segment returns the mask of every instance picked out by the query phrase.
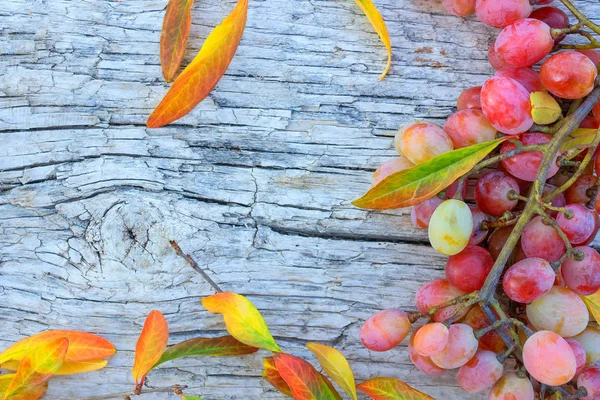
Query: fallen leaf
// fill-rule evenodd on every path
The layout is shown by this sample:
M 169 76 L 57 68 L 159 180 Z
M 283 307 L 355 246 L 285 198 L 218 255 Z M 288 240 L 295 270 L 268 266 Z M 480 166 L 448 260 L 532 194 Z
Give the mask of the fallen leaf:
M 385 23 L 381 15 L 371 0 L 355 0 L 359 6 L 366 15 L 377 33 L 387 49 L 388 57 L 387 67 L 386 68 L 380 77 L 380 81 L 386 76 L 390 69 L 392 57 L 392 51 L 390 37 Z
M 300 358 L 284 353 L 278 353 L 273 356 L 277 370 L 281 376 L 290 387 L 294 400 L 327 400 L 331 399 L 338 400 L 342 399 L 327 378 L 316 370 L 310 363 Z
M 588 296 L 581 296 L 581 297 L 585 303 L 596 322 L 600 324 L 600 291 Z
M 492 141 L 478 144 L 447 152 L 435 157 L 428 161 L 405 170 L 392 174 L 384 179 L 371 189 L 362 197 L 351 203 L 360 208 L 387 209 L 408 207 L 419 203 L 432 197 L 450 185 L 458 178 L 468 172 L 480 161 L 506 139 L 502 138 Z
M 307 343 L 306 346 L 317 358 L 321 366 L 330 378 L 335 382 L 354 400 L 358 400 L 355 384 L 354 375 L 347 360 L 341 352 L 331 347 L 316 343 Z
M 102 360 L 80 361 L 82 362 L 68 361 L 64 361 L 61 367 L 53 374 L 57 376 L 62 375 L 69 375 L 93 371 L 98 370 L 104 368 L 107 364 L 109 360 Z M 11 360 L 4 363 L 0 365 L 0 369 L 14 370 L 18 369 L 19 361 L 15 360 Z
M 163 24 L 160 42 L 160 56 L 163 75 L 167 82 L 171 82 L 174 78 L 178 71 L 184 54 L 191 26 L 191 10 L 194 0 L 170 0 L 167 6 Z
M 184 116 L 190 111 L 209 94 L 226 71 L 237 49 L 246 25 L 248 0 L 239 0 L 234 10 L 209 35 L 200 51 L 194 59 L 177 78 L 168 92 L 161 102 L 150 116 L 147 122 L 147 127 L 154 128 L 166 125 Z
M 136 384 L 148 373 L 160 358 L 165 350 L 168 342 L 168 326 L 164 317 L 160 311 L 154 310 L 149 313 L 144 324 L 143 328 L 136 345 L 135 359 L 132 374 Z
M 357 385 L 357 389 L 365 393 L 374 400 L 435 400 L 434 398 L 411 387 L 405 383 L 397 379 L 384 377 L 376 377 Z
M 563 143 L 561 147 L 561 153 L 575 148 L 579 146 L 583 146 L 588 145 L 592 143 L 598 131 L 597 129 L 579 128 L 568 135 L 566 140 Z
M 263 359 L 264 369 L 262 375 L 264 379 L 268 382 L 276 389 L 283 394 L 292 397 L 292 392 L 289 386 L 286 382 L 281 376 L 277 368 L 273 357 L 267 357 Z
M 46 392 L 48 387 L 48 383 L 46 382 L 42 384 L 37 386 L 24 388 L 13 394 L 10 398 L 12 400 L 37 400 L 41 398 Z M 16 374 L 7 374 L 5 375 L 0 375 L 0 398 L 4 400 L 4 395 L 9 384 L 12 380 Z
M 269 331 L 268 327 L 259 311 L 256 308 L 246 297 L 232 292 L 222 292 L 202 299 L 203 306 L 210 312 L 223 314 L 224 319 L 228 332 L 239 341 L 249 346 L 260 348 L 275 352 L 281 351 Z
M 240 342 L 230 335 L 216 338 L 196 338 L 184 341 L 168 348 L 162 355 L 153 368 L 161 364 L 178 358 L 192 356 L 210 356 L 214 357 L 237 356 L 250 354 L 256 352 L 258 348 L 249 346 Z

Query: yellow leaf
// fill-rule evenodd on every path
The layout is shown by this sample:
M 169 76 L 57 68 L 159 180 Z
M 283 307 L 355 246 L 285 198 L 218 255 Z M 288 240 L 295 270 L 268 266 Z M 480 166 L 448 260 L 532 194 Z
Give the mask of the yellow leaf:
M 24 388 L 13 394 L 10 399 L 13 400 L 36 400 L 40 399 L 44 395 L 47 390 L 48 385 L 47 381 L 41 385 L 29 387 Z M 4 398 L 4 395 L 9 384 L 15 376 L 15 374 L 8 374 L 4 375 L 0 375 L 0 398 Z
M 356 2 L 366 15 L 377 33 L 387 49 L 388 57 L 387 67 L 386 68 L 380 77 L 380 81 L 386 76 L 391 67 L 392 51 L 391 43 L 388 31 L 385 23 L 381 15 L 371 0 L 355 0 Z
M 134 364 L 132 373 L 137 385 L 152 368 L 160 358 L 165 350 L 168 343 L 168 326 L 164 317 L 160 311 L 154 310 L 149 313 L 137 343 Z
M 600 321 L 600 291 L 597 292 L 588 296 L 581 296 L 588 308 L 590 312 L 598 324 Z
M 329 377 L 341 387 L 344 391 L 350 395 L 353 400 L 358 400 L 355 384 L 354 376 L 349 364 L 343 354 L 334 348 L 324 345 L 316 343 L 307 343 L 306 346 L 317 358 L 320 364 Z

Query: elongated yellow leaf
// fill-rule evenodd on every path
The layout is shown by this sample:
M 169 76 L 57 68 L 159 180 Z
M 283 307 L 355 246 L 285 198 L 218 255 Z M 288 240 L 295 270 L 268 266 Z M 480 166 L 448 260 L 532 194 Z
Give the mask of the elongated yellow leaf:
M 600 291 L 588 296 L 581 296 L 588 308 L 590 312 L 596 321 L 596 322 L 600 324 Z
M 194 0 L 170 0 L 168 4 L 164 20 L 160 44 L 160 55 L 163 74 L 167 82 L 171 82 L 174 78 L 178 71 L 183 57 L 191 25 L 191 10 Z
M 356 2 L 366 15 L 385 46 L 388 54 L 388 59 L 386 68 L 380 77 L 380 81 L 386 76 L 390 69 L 392 57 L 392 50 L 390 38 L 386 25 L 381 15 L 371 0 L 355 0 Z
M 48 383 L 44 382 L 43 384 L 36 386 L 29 386 L 21 389 L 11 395 L 10 400 L 36 400 L 41 399 L 46 392 L 48 387 Z M 0 399 L 4 399 L 5 392 L 8 386 L 15 376 L 15 374 L 7 374 L 3 375 L 0 375 Z
M 357 389 L 367 394 L 372 400 L 435 400 L 434 398 L 411 387 L 405 383 L 397 379 L 384 377 L 376 377 L 357 385 Z
M 343 354 L 334 348 L 324 345 L 316 343 L 307 343 L 306 346 L 317 358 L 320 364 L 329 377 L 341 387 L 354 400 L 358 400 L 355 384 L 354 376 L 349 364 Z
M 76 374 L 98 370 L 103 368 L 108 364 L 108 360 L 99 359 L 101 360 L 79 361 L 81 362 L 71 361 L 64 361 L 61 367 L 53 374 L 57 376 L 62 375 L 69 375 Z M 7 362 L 0 365 L 1 369 L 13 370 L 13 371 L 18 369 L 19 361 L 13 360 Z

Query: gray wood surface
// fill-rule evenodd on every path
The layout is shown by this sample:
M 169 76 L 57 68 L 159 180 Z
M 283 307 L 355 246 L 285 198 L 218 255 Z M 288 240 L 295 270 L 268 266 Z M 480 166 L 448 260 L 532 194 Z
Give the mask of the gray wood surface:
M 379 374 L 400 378 L 439 399 L 479 399 L 483 396 L 468 396 L 458 389 L 453 372 L 438 378 L 426 377 L 409 363 L 405 344 L 387 353 L 370 353 L 360 345 L 357 332 L 363 320 L 377 310 L 394 306 L 414 311 L 414 294 L 419 285 L 442 275 L 445 260 L 427 245 L 425 232 L 412 229 L 407 211 L 374 212 L 355 209 L 348 203 L 369 188 L 372 170 L 394 154 L 392 138 L 399 125 L 412 119 L 439 119 L 451 113 L 460 90 L 483 82 L 491 72 L 485 57 L 493 31 L 474 20 L 448 16 L 437 1 L 376 0 L 390 31 L 395 54 L 391 73 L 382 83 L 377 80 L 386 63 L 385 49 L 353 0 L 251 0 L 247 28 L 236 56 L 227 73 L 210 96 L 185 118 L 167 127 L 150 131 L 143 123 L 170 86 L 161 77 L 158 44 L 166 0 L 2 0 L 0 12 L 0 349 L 23 337 L 50 328 L 81 329 L 101 334 L 114 342 L 119 351 L 103 371 L 51 380 L 48 399 L 65 399 L 129 390 L 133 385 L 130 373 L 135 343 L 146 315 L 152 308 L 163 311 L 171 327 L 171 344 L 193 336 L 223 334 L 222 317 L 207 314 L 198 299 L 212 293 L 210 286 L 172 252 L 167 240 L 176 239 L 224 289 L 247 295 L 262 312 L 279 344 L 286 350 L 314 361 L 303 345 L 310 340 L 335 346 L 347 355 L 359 381 Z M 282 399 L 260 376 L 262 352 L 254 357 L 223 359 L 188 359 L 166 364 L 149 376 L 151 386 L 186 384 L 205 399 Z M 197 0 L 193 8 L 193 25 L 185 60 L 189 63 L 209 32 L 234 6 L 234 0 Z M 596 0 L 578 0 L 577 5 L 588 11 L 598 7 Z M 175 398 L 166 394 L 146 395 L 144 399 Z

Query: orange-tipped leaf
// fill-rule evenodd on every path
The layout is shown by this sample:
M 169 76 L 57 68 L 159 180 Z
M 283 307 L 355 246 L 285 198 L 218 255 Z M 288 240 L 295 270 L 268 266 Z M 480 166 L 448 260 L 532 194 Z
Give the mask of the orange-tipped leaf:
M 160 56 L 163 75 L 167 82 L 171 82 L 174 78 L 178 71 L 184 54 L 191 26 L 191 10 L 194 0 L 170 0 L 168 4 L 164 20 L 160 42 Z
M 357 385 L 357 389 L 367 394 L 372 400 L 435 400 L 434 398 L 411 387 L 405 383 L 397 379 L 384 377 L 376 377 Z
M 310 363 L 300 358 L 284 353 L 278 353 L 273 356 L 277 370 L 290 388 L 292 395 L 295 400 L 340 400 L 342 399 L 327 378 L 316 370 Z
M 289 386 L 286 382 L 282 377 L 276 367 L 275 362 L 273 357 L 267 357 L 263 359 L 264 369 L 262 375 L 264 379 L 268 382 L 276 389 L 283 394 L 292 397 L 292 392 Z
M 44 382 L 43 384 L 36 386 L 32 386 L 26 387 L 16 392 L 11 395 L 10 400 L 36 400 L 41 399 L 46 392 L 48 387 L 48 383 Z M 8 374 L 4 375 L 0 375 L 0 399 L 4 399 L 4 396 L 9 384 L 15 376 L 15 374 Z
M 137 384 L 148 373 L 161 357 L 166 348 L 168 341 L 168 326 L 163 314 L 156 310 L 152 310 L 149 314 L 145 322 L 137 343 L 136 348 L 134 364 L 132 372 L 133 377 Z
M 388 57 L 387 65 L 383 73 L 381 74 L 380 79 L 381 80 L 386 76 L 390 69 L 392 57 L 392 50 L 390 38 L 386 25 L 380 13 L 371 0 L 355 0 L 356 2 L 368 18 L 371 24 L 379 36 L 381 40 L 387 49 Z

